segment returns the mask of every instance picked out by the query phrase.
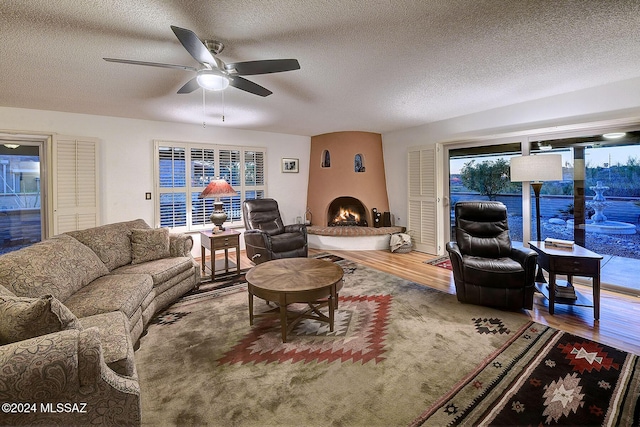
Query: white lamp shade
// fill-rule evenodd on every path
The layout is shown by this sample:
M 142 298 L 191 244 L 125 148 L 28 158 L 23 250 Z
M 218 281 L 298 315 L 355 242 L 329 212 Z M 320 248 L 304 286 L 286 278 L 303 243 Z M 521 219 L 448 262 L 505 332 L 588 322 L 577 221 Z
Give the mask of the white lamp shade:
M 563 180 L 562 167 L 562 156 L 559 154 L 541 154 L 537 155 L 512 157 L 510 161 L 510 178 L 512 182 L 531 181 L 529 182 L 558 181 Z

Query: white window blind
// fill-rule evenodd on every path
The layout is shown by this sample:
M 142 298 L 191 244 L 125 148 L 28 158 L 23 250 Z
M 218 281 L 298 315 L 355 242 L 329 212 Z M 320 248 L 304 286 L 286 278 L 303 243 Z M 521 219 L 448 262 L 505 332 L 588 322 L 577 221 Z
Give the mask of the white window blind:
M 238 196 L 223 198 L 219 199 L 223 202 L 223 207 L 228 216 L 227 221 L 233 224 L 242 223 L 242 217 L 241 207 L 242 193 L 241 188 L 243 183 L 241 179 L 242 176 L 241 149 L 220 149 L 220 177 L 228 181 L 234 188 L 238 192 Z
M 199 195 L 212 179 L 222 178 L 231 184 L 239 195 L 233 197 L 221 198 L 224 209 L 228 216 L 226 225 L 243 224 L 241 204 L 244 199 L 264 198 L 266 193 L 265 165 L 266 149 L 190 143 L 155 141 L 156 160 L 156 190 L 158 203 L 156 207 L 156 225 L 186 231 L 206 229 L 211 227 L 209 218 L 213 210 L 214 199 L 198 199 Z
M 176 228 L 182 228 L 187 227 L 186 200 L 187 193 L 186 178 L 186 147 L 178 147 L 164 146 L 157 149 L 158 169 L 159 172 L 157 181 L 159 185 L 159 193 L 156 200 L 159 200 L 159 215 L 160 223 L 163 227 Z
M 210 181 L 215 178 L 215 163 L 216 153 L 214 149 L 193 147 L 190 149 L 191 157 L 191 170 L 191 187 L 193 191 L 191 193 L 191 203 L 192 225 L 197 226 L 202 226 L 207 224 L 210 214 L 213 209 L 214 199 L 199 199 L 198 196 Z
M 266 190 L 265 181 L 265 152 L 263 151 L 248 150 L 244 152 L 244 177 L 245 199 L 257 199 L 264 198 Z

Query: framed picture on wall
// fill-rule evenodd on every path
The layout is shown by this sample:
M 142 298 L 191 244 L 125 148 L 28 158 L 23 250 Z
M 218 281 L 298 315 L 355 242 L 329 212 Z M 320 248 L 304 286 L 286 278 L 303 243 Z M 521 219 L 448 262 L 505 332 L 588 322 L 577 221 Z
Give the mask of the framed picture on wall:
M 283 173 L 298 173 L 299 171 L 299 159 L 295 158 L 282 158 L 281 168 Z

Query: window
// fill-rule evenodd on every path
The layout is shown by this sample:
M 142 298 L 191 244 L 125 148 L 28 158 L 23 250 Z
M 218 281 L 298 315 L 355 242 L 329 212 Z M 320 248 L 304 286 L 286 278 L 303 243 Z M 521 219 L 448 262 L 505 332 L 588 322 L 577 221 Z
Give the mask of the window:
M 200 194 L 212 179 L 221 178 L 227 180 L 238 193 L 238 196 L 221 198 L 224 209 L 228 216 L 227 225 L 242 225 L 242 216 L 241 201 L 247 199 L 265 198 L 266 182 L 265 165 L 266 149 L 262 148 L 236 147 L 216 145 L 155 141 L 156 165 L 156 199 L 158 203 L 156 207 L 157 226 L 188 231 L 210 228 L 210 217 L 215 199 L 198 199 Z

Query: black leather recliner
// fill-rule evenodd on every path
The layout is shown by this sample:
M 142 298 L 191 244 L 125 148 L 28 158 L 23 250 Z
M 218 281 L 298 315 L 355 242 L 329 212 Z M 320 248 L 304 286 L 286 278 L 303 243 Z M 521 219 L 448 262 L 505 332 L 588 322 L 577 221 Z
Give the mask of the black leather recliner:
M 257 264 L 274 259 L 300 257 L 307 257 L 308 253 L 307 234 L 306 226 L 302 224 L 283 225 L 277 202 L 273 199 L 255 199 L 243 201 L 243 215 L 245 227 L 244 238 L 246 246 L 246 253 L 249 259 Z
M 459 302 L 513 309 L 533 309 L 534 282 L 537 256 L 535 251 L 522 247 L 512 247 L 509 232 L 506 206 L 500 202 L 488 201 L 464 201 L 455 204 L 455 227 L 456 241 L 448 243 L 446 247 L 452 264 L 457 297 Z

